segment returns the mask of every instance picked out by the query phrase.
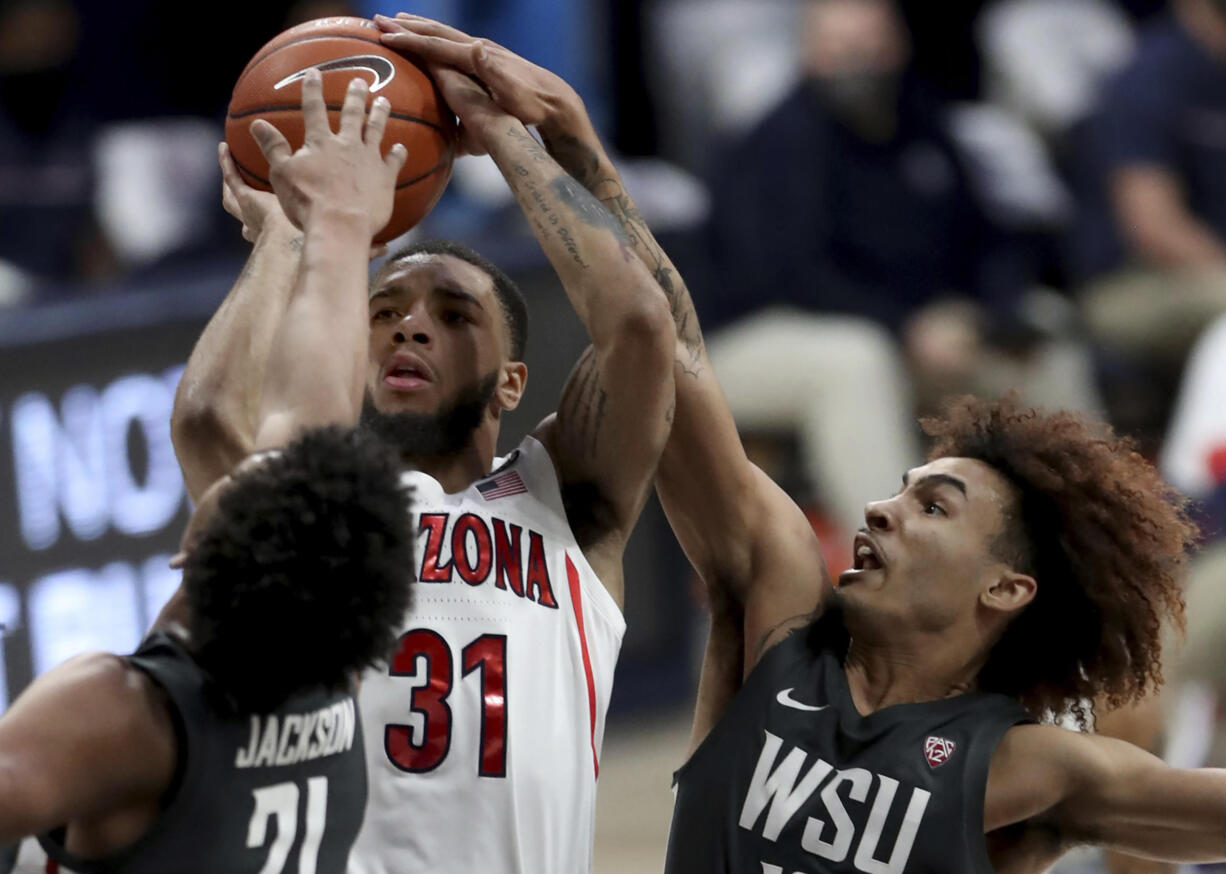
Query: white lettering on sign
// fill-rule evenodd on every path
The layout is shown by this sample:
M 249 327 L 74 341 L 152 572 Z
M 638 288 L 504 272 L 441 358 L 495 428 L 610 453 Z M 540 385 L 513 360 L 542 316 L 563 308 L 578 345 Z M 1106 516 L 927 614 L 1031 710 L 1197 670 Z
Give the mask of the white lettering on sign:
M 99 392 L 89 385 L 74 386 L 63 394 L 58 411 L 50 398 L 41 392 L 26 392 L 15 401 L 10 419 L 21 533 L 28 547 L 41 551 L 54 545 L 62 535 L 62 522 L 77 540 L 95 540 L 111 528 L 128 535 L 145 535 L 159 530 L 171 521 L 181 506 L 185 494 L 168 429 L 175 388 L 184 368 L 177 366 L 158 376 L 137 373 L 116 379 Z M 132 429 L 142 435 L 144 482 L 139 482 L 130 459 Z

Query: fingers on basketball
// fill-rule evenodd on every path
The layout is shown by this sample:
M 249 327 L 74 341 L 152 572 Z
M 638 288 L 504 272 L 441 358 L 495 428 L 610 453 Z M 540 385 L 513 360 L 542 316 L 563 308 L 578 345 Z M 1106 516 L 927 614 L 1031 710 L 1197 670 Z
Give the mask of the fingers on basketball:
M 250 132 L 268 163 L 272 166 L 286 159 L 292 154 L 292 150 L 288 142 L 278 129 L 264 119 L 255 119 L 250 126 Z
M 366 122 L 365 133 L 365 141 L 368 146 L 376 149 L 380 148 L 384 137 L 390 112 L 390 103 L 385 97 L 379 96 L 373 102 Z
M 236 84 L 227 114 L 226 132 L 237 170 L 245 184 L 261 191 L 271 191 L 270 167 L 247 127 L 254 116 L 273 122 L 295 148 L 306 140 L 302 90 L 308 69 L 332 64 L 323 76 L 323 96 L 328 119 L 340 115 L 350 80 L 360 71 L 369 84 L 368 96 L 384 96 L 391 102 L 380 147 L 386 154 L 395 140 L 405 143 L 409 156 L 398 177 L 394 217 L 378 238 L 385 241 L 404 232 L 431 210 L 450 177 L 453 157 L 457 151 L 455 116 L 444 104 L 422 65 L 390 47 L 376 43 L 383 33 L 369 21 L 353 18 L 338 18 L 297 26 L 277 36 L 253 57 Z M 369 116 L 364 114 L 360 135 L 369 143 Z M 371 71 L 361 65 L 367 59 L 374 65 L 374 82 L 370 81 Z M 335 62 L 351 59 L 355 63 L 338 68 Z M 335 118 L 328 129 L 338 127 Z M 236 191 L 241 203 L 244 193 Z
M 338 134 L 343 138 L 354 141 L 361 141 L 362 137 L 363 122 L 366 118 L 366 100 L 369 86 L 363 77 L 355 77 L 349 83 L 341 108 Z M 326 109 L 324 115 L 326 121 Z
M 306 142 L 318 142 L 332 132 L 323 97 L 322 76 L 319 70 L 313 68 L 306 73 L 303 79 L 301 94 L 301 104 Z

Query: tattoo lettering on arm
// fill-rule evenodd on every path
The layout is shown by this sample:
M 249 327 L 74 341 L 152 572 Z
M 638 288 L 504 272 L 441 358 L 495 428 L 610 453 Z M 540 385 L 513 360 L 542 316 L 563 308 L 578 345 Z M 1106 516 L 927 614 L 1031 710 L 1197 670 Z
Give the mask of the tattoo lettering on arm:
M 522 146 L 530 158 L 535 162 L 550 160 L 550 155 L 537 139 L 529 132 L 520 125 L 513 125 L 508 129 L 508 135 Z
M 607 230 L 618 240 L 624 260 L 632 261 L 635 256 L 631 248 L 631 242 L 623 226 L 593 196 L 570 176 L 562 175 L 550 182 L 550 188 L 556 197 L 564 204 L 585 224 L 593 228 Z
M 573 441 L 572 448 L 581 457 L 592 458 L 596 456 L 605 414 L 607 393 L 600 383 L 600 375 L 594 347 L 588 347 L 579 360 L 565 388 L 558 407 L 559 418 L 568 423 L 567 442 Z
M 563 223 L 562 216 L 557 207 L 532 177 L 532 172 L 522 164 L 514 164 L 513 171 L 518 178 L 511 182 L 513 188 L 520 193 L 526 192 L 535 207 L 534 211 L 525 205 L 526 216 L 542 235 L 552 234 L 558 237 L 572 260 L 583 270 L 588 270 L 591 266 L 582 256 L 579 244 L 571 230 Z

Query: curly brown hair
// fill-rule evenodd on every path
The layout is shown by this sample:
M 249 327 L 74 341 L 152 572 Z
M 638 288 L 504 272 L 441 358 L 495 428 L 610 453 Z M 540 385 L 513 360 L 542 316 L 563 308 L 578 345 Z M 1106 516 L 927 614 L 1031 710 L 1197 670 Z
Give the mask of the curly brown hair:
M 1016 500 L 992 549 L 1019 572 L 1033 575 L 1038 584 L 1035 599 L 1013 620 L 992 650 L 979 678 L 980 688 L 1017 697 L 1038 719 L 1069 713 L 1085 728 L 1092 723 L 1095 702 L 1111 709 L 1143 697 L 1162 683 L 1162 628 L 1165 620 L 1183 629 L 1182 571 L 1198 531 L 1187 515 L 1186 502 L 1136 450 L 1132 440 L 1115 435 L 1107 425 L 1070 412 L 1044 413 L 1021 406 L 1015 395 L 995 401 L 966 397 L 950 400 L 941 418 L 924 419 L 920 424 L 935 441 L 929 457 L 970 457 L 991 465 L 1017 488 Z

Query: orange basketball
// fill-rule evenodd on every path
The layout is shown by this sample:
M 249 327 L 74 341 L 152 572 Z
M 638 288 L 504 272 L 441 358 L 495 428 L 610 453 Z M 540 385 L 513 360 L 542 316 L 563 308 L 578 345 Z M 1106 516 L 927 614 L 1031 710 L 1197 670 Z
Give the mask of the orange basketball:
M 393 214 L 386 227 L 373 239 L 382 243 L 402 234 L 422 219 L 435 205 L 450 178 L 456 142 L 456 121 L 427 72 L 413 60 L 380 43 L 381 30 L 370 20 L 352 17 L 334 17 L 309 21 L 285 31 L 266 44 L 246 66 L 235 85 L 227 114 L 225 136 L 237 168 L 250 186 L 271 191 L 268 165 L 248 129 L 252 121 L 261 117 L 277 127 L 295 150 L 304 142 L 304 125 L 301 110 L 301 84 L 306 71 L 314 67 L 322 72 L 323 95 L 333 130 L 338 128 L 340 111 L 350 80 L 361 75 L 370 82 L 370 99 L 381 95 L 389 99 L 391 110 L 383 143 L 384 155 L 396 141 L 404 144 L 409 156 L 398 177 Z

